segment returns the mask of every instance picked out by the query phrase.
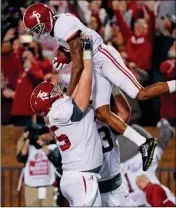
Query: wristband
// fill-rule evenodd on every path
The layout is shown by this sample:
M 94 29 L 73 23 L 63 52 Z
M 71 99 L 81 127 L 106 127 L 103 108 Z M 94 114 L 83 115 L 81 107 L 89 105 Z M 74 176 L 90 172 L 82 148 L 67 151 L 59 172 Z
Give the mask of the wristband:
M 168 84 L 169 92 L 172 93 L 176 91 L 176 80 L 171 80 L 173 81 L 168 81 L 167 84 Z
M 88 51 L 83 51 L 83 59 L 88 59 L 88 60 L 92 59 L 92 52 L 87 50 Z

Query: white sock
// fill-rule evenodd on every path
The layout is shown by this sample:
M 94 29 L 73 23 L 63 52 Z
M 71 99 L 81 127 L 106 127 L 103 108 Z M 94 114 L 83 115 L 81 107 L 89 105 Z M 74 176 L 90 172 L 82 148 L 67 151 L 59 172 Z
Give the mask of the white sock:
M 127 137 L 127 138 L 139 146 L 140 146 L 146 142 L 146 138 L 140 135 L 139 133 L 129 126 L 128 126 L 123 134 L 123 136 Z
M 167 81 L 167 83 L 169 88 L 169 92 L 172 93 L 176 91 L 176 80 L 171 80 L 173 81 Z

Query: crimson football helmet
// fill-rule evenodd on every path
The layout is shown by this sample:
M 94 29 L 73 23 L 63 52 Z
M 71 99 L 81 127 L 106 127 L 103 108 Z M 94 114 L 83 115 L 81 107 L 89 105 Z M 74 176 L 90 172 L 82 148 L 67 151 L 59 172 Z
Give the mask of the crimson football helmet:
M 53 11 L 45 4 L 41 3 L 37 3 L 33 4 L 26 9 L 23 16 L 23 22 L 27 32 L 31 33 L 35 40 L 39 40 L 41 35 L 48 36 L 49 36 L 50 33 L 53 27 L 54 15 Z
M 46 116 L 47 114 L 50 110 L 53 102 L 54 102 L 58 99 L 63 98 L 63 92 L 64 86 L 55 84 L 55 83 L 45 81 L 38 85 L 33 91 L 31 95 L 30 102 L 31 107 L 33 111 L 37 114 L 41 116 Z

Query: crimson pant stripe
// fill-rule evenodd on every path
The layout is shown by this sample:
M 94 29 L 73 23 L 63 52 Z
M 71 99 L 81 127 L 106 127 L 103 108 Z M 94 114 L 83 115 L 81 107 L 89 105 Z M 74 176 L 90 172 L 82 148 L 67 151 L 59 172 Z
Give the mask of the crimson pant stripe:
M 134 84 L 138 89 L 142 88 L 142 87 L 139 83 L 135 78 L 130 75 L 132 74 L 129 74 L 127 70 L 122 67 L 114 58 L 111 54 L 108 54 L 110 53 L 106 50 L 102 48 L 99 48 L 99 51 L 102 53 L 112 61 L 114 65 L 124 73 Z
M 84 185 L 85 191 L 86 192 L 87 191 L 87 187 L 85 178 L 86 177 L 82 176 Z

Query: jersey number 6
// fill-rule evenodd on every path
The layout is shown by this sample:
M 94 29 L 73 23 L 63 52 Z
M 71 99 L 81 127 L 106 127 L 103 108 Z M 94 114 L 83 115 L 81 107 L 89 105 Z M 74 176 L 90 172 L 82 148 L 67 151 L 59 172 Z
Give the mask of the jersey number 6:
M 53 127 L 50 127 L 50 129 L 56 138 L 58 140 L 56 141 L 63 142 L 65 143 L 62 145 L 60 144 L 59 146 L 62 151 L 68 150 L 69 149 L 71 145 L 70 141 L 66 135 L 63 135 L 57 136 L 54 132 L 59 129 L 55 126 L 51 126 Z

